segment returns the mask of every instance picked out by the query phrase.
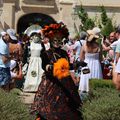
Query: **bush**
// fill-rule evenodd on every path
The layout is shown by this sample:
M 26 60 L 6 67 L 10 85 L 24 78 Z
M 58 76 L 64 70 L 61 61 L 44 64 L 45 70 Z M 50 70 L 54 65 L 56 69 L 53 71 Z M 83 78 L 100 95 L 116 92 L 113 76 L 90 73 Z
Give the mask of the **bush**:
M 17 90 L 12 90 L 12 91 L 8 93 L 0 89 L 0 120 L 32 120 L 29 114 L 29 110 L 28 110 L 27 106 L 22 103 L 18 95 L 20 94 L 19 92 L 21 91 Z
M 98 79 L 100 80 L 96 79 L 91 79 L 90 82 L 90 89 L 103 88 L 115 88 L 115 87 L 112 82 L 112 80 L 106 80 Z
M 84 120 L 120 120 L 120 114 L 119 116 L 120 110 L 120 101 L 119 103 L 120 99 L 119 92 L 115 90 L 111 80 L 92 80 L 91 79 L 90 84 L 91 89 L 89 99 L 86 101 L 84 101 L 83 108 L 83 112 Z

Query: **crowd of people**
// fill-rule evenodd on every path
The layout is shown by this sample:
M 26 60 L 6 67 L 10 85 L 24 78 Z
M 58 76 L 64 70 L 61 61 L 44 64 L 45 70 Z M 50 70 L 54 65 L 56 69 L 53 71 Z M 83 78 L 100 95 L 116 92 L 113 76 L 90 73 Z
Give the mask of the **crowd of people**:
M 34 92 L 35 94 L 34 102 L 31 106 L 31 114 L 36 113 L 37 119 L 44 120 L 74 120 L 82 120 L 82 112 L 79 110 L 82 106 L 82 98 L 84 93 L 88 95 L 90 90 L 89 85 L 89 81 L 92 79 L 96 79 L 100 80 L 105 79 L 112 79 L 117 89 L 120 89 L 120 41 L 120 27 L 116 28 L 116 31 L 111 32 L 109 36 L 102 36 L 100 28 L 96 27 L 90 30 L 80 32 L 79 35 L 75 33 L 70 33 L 65 24 L 61 22 L 62 23 L 51 24 L 46 26 L 40 30 L 34 30 L 28 34 L 24 34 L 22 37 L 16 34 L 15 29 L 9 29 L 1 33 L 0 44 L 0 87 L 3 89 L 8 91 L 16 86 L 16 81 L 20 81 L 24 79 L 23 84 L 20 88 L 25 92 Z

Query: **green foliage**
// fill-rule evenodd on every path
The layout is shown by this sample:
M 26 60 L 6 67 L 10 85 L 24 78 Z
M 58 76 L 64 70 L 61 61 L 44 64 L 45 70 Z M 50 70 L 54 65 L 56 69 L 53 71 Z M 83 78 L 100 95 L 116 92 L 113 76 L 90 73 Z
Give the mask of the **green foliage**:
M 105 36 L 109 36 L 110 33 L 114 31 L 114 27 L 113 27 L 111 19 L 108 19 L 107 23 L 106 24 L 102 29 L 102 34 Z
M 90 83 L 90 88 L 91 88 L 89 96 L 89 100 L 85 101 L 83 105 L 83 112 L 84 120 L 120 120 L 120 114 L 119 116 L 120 110 L 120 98 L 119 94 L 120 94 L 116 89 L 115 90 L 111 80 L 91 80 Z
M 100 80 L 96 79 L 92 79 L 91 81 L 90 79 L 90 88 L 94 89 L 99 88 L 115 88 L 115 87 L 112 82 L 112 80 L 108 80 L 98 79 Z
M 106 25 L 108 20 L 108 17 L 105 9 L 104 6 L 99 7 L 101 8 L 101 20 L 103 25 Z
M 109 36 L 110 33 L 114 31 L 114 29 L 115 29 L 113 25 L 112 20 L 111 18 L 108 18 L 106 11 L 104 6 L 99 7 L 101 8 L 101 20 L 102 26 L 101 24 L 102 28 L 102 34 L 105 36 Z
M 99 26 L 97 27 L 101 28 L 103 36 L 104 35 L 105 36 L 109 36 L 110 33 L 114 31 L 115 27 L 112 22 L 112 19 L 108 17 L 104 6 L 101 6 L 100 8 L 101 16 L 101 17 L 98 21 L 98 16 L 95 16 L 95 19 L 91 19 L 88 14 L 85 10 L 82 5 L 79 7 L 77 7 L 77 14 L 78 16 L 81 21 L 81 25 L 79 27 L 79 31 L 83 31 L 81 30 L 85 31 L 89 29 L 91 29 L 95 26 Z
M 10 92 L 9 93 L 4 91 L 0 89 L 0 120 L 32 120 L 30 114 L 29 116 L 29 111 L 26 105 L 24 105 L 21 101 L 19 97 L 20 91 L 18 90 L 14 90 Z
M 82 6 L 82 4 L 78 10 L 77 8 L 77 11 L 78 15 L 81 20 L 82 23 L 84 24 L 86 20 L 87 18 L 88 20 L 88 14 L 87 13 Z
M 86 21 L 84 25 L 85 29 L 85 30 L 92 29 L 94 26 L 94 21 L 92 19 L 88 18 L 87 20 L 86 18 Z
M 95 26 L 94 21 L 90 18 L 89 18 L 88 14 L 84 9 L 82 6 L 82 5 L 77 9 L 77 13 L 81 21 L 81 26 L 79 27 L 81 32 L 83 29 L 85 31 L 94 27 Z

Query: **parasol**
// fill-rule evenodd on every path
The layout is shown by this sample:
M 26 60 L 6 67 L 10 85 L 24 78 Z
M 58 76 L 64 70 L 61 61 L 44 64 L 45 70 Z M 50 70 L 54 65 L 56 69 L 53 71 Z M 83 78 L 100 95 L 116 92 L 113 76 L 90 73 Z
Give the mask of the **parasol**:
M 26 33 L 29 37 L 32 33 L 36 32 L 34 33 L 39 33 L 42 28 L 41 26 L 37 25 L 32 25 L 26 29 L 24 33 L 25 35 Z

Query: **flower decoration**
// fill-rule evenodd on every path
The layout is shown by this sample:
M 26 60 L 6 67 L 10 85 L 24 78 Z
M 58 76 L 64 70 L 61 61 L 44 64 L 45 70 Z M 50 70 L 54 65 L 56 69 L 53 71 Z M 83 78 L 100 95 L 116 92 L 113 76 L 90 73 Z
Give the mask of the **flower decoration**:
M 32 77 L 36 77 L 37 75 L 36 71 L 31 71 L 31 75 Z
M 55 64 L 54 62 L 53 71 L 53 75 L 59 79 L 61 79 L 67 77 L 69 74 L 69 62 L 64 58 L 60 58 L 60 60 L 59 58 Z
M 45 26 L 44 27 L 42 30 L 43 35 L 49 37 L 50 39 L 51 40 L 58 39 L 62 40 L 64 38 L 68 38 L 69 33 L 67 28 L 66 25 L 65 26 L 62 22 L 60 23 L 51 24 L 48 26 L 49 25 Z

